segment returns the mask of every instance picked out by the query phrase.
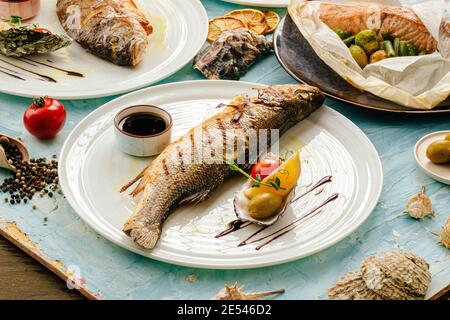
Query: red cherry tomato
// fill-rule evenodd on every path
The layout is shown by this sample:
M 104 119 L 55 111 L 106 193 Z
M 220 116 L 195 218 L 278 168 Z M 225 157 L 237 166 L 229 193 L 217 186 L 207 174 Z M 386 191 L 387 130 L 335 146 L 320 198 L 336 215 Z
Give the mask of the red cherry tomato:
M 251 175 L 253 178 L 262 180 L 268 176 L 274 171 L 281 165 L 281 160 L 267 159 L 256 163 L 253 167 L 251 171 Z
M 51 34 L 53 33 L 49 30 L 45 28 L 38 27 L 34 29 L 35 31 L 40 32 Z
M 65 124 L 66 118 L 66 111 L 63 105 L 58 101 L 52 98 L 44 97 L 46 98 L 38 98 L 34 100 L 33 104 L 31 104 L 25 112 L 23 120 L 26 128 L 31 134 L 40 139 L 49 139 L 55 137 Z

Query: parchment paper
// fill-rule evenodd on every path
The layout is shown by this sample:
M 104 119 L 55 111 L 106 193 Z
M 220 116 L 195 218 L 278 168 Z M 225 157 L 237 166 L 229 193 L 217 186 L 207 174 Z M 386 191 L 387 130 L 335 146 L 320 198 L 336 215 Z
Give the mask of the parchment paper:
M 428 30 L 438 42 L 439 52 L 422 56 L 388 58 L 368 65 L 362 70 L 351 55 L 347 47 L 334 31 L 320 20 L 320 1 L 290 0 L 289 13 L 299 29 L 320 58 L 343 78 L 356 87 L 360 89 L 407 107 L 418 109 L 432 109 L 447 98 L 450 94 L 450 37 L 443 37 L 440 28 L 442 19 L 448 19 L 450 10 L 450 0 L 434 0 L 417 2 L 410 6 L 421 20 Z M 369 1 L 375 5 L 379 4 L 390 5 L 406 5 L 404 1 Z M 348 3 L 351 1 L 337 0 L 326 1 L 326 2 L 341 3 Z

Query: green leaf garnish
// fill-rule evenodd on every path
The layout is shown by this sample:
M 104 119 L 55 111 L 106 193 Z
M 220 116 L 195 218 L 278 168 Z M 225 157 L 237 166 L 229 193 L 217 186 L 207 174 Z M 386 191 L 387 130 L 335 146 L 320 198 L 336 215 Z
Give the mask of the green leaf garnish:
M 10 23 L 10 24 L 15 25 L 20 25 L 22 22 L 22 17 L 20 16 L 11 16 Z
M 277 190 L 286 190 L 286 188 L 281 187 L 281 182 L 279 178 L 277 177 L 275 178 L 275 182 L 266 183 L 261 181 L 260 179 L 260 175 L 257 175 L 257 179 L 253 178 L 253 177 L 243 170 L 233 161 L 228 161 L 227 163 L 231 170 L 240 173 L 249 179 L 253 182 L 252 187 L 260 187 L 261 185 L 274 188 Z

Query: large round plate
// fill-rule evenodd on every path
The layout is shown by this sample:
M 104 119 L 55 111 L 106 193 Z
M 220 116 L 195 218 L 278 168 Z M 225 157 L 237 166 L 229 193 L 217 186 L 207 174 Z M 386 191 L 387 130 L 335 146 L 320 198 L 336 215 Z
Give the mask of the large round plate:
M 154 27 L 154 32 L 149 38 L 149 46 L 144 60 L 135 67 L 118 66 L 87 52 L 78 44 L 74 42 L 71 46 L 51 54 L 33 57 L 33 59 L 49 64 L 47 60 L 51 60 L 55 66 L 76 71 L 85 74 L 84 78 L 69 76 L 62 72 L 41 65 L 34 66 L 11 58 L 1 57 L 15 64 L 55 78 L 57 83 L 45 82 L 34 79 L 31 74 L 25 77 L 26 81 L 16 79 L 0 72 L 0 92 L 29 97 L 47 95 L 59 98 L 70 99 L 88 98 L 113 95 L 134 90 L 156 82 L 165 78 L 176 72 L 189 62 L 201 48 L 205 41 L 208 29 L 208 18 L 205 10 L 200 1 L 196 0 L 138 0 L 137 3 Z M 56 0 L 46 0 L 42 2 L 40 14 L 31 21 L 58 33 L 65 33 L 56 15 Z M 0 67 L 7 67 L 17 71 L 24 72 L 0 61 Z
M 281 150 L 302 148 L 302 176 L 297 191 L 298 195 L 312 184 L 329 175 L 333 175 L 333 182 L 326 185 L 322 192 L 312 193 L 291 207 L 274 228 L 281 227 L 320 203 L 337 191 L 340 195 L 337 200 L 324 207 L 321 213 L 258 252 L 253 245 L 238 248 L 237 244 L 257 228 L 249 227 L 217 240 L 214 236 L 225 228 L 228 222 L 235 218 L 232 203 L 233 194 L 245 181 L 245 177 L 237 176 L 227 181 L 206 201 L 196 206 L 183 206 L 172 212 L 164 226 L 161 239 L 154 251 L 145 251 L 136 246 L 122 231 L 123 223 L 133 211 L 138 200 L 118 192 L 121 186 L 139 173 L 149 160 L 134 158 L 119 151 L 114 141 L 113 117 L 118 111 L 127 106 L 145 103 L 162 107 L 172 114 L 174 123 L 173 140 L 221 109 L 215 108 L 218 104 L 230 101 L 235 95 L 242 93 L 255 94 L 254 88 L 262 87 L 258 84 L 227 81 L 194 81 L 164 85 L 141 90 L 119 98 L 101 107 L 90 114 L 74 129 L 63 146 L 59 167 L 61 186 L 69 202 L 82 219 L 99 233 L 120 246 L 150 258 L 187 266 L 230 269 L 259 267 L 282 263 L 309 255 L 331 246 L 351 233 L 367 218 L 376 205 L 381 192 L 383 176 L 379 158 L 372 144 L 359 128 L 339 113 L 325 106 L 284 134 L 280 142 Z
M 238 4 L 251 6 L 264 7 L 286 7 L 290 4 L 290 0 L 224 0 L 222 1 Z
M 365 108 L 391 112 L 424 114 L 437 113 L 450 113 L 450 97 L 438 107 L 432 110 L 421 110 L 406 108 L 395 103 L 381 98 L 369 93 L 362 92 L 352 86 L 342 78 L 319 58 L 307 41 L 303 36 L 289 15 L 285 16 L 280 23 L 275 33 L 275 51 L 278 59 L 286 71 L 298 81 L 316 86 L 323 90 L 328 96 Z

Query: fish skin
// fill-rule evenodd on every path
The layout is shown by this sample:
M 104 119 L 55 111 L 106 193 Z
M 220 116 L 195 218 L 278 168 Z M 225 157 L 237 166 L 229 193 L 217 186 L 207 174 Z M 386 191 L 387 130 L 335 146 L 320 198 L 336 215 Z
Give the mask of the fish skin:
M 131 194 L 134 196 L 143 191 L 142 196 L 134 212 L 124 225 L 123 231 L 128 235 L 140 246 L 146 249 L 153 249 L 160 238 L 163 222 L 172 210 L 179 205 L 185 203 L 198 203 L 204 201 L 226 179 L 234 173 L 225 162 L 223 153 L 225 141 L 229 143 L 235 139 L 241 139 L 243 150 L 248 154 L 248 149 L 245 143 L 245 135 L 233 133 L 233 129 L 279 129 L 281 135 L 291 127 L 308 116 L 322 105 L 324 101 L 324 96 L 319 89 L 306 85 L 275 85 L 258 90 L 258 98 L 250 98 L 246 96 L 238 96 L 220 113 L 208 119 L 171 144 L 136 178 L 122 188 L 121 193 L 140 179 L 140 183 Z M 189 164 L 186 160 L 195 159 L 194 156 L 205 157 L 205 162 Z M 237 159 L 237 150 L 227 155 L 227 160 Z M 204 133 L 199 139 L 195 133 L 202 129 Z M 248 160 L 246 164 L 240 166 L 244 168 L 248 167 Z
M 144 15 L 140 12 L 133 0 L 57 0 L 56 11 L 61 24 L 70 37 L 71 37 L 90 52 L 117 65 L 135 66 L 144 58 L 148 42 L 147 36 L 152 33 L 153 29 L 151 25 Z M 78 28 L 71 27 L 74 17 L 71 16 L 71 6 L 77 6 L 80 10 L 80 24 Z
M 233 80 L 237 80 L 248 71 L 251 66 L 259 59 L 267 55 L 273 51 L 273 42 L 266 39 L 265 35 L 259 35 L 248 29 L 238 29 L 224 32 L 208 47 L 199 53 L 194 59 L 194 69 L 198 70 L 207 78 L 211 80 L 224 79 Z

